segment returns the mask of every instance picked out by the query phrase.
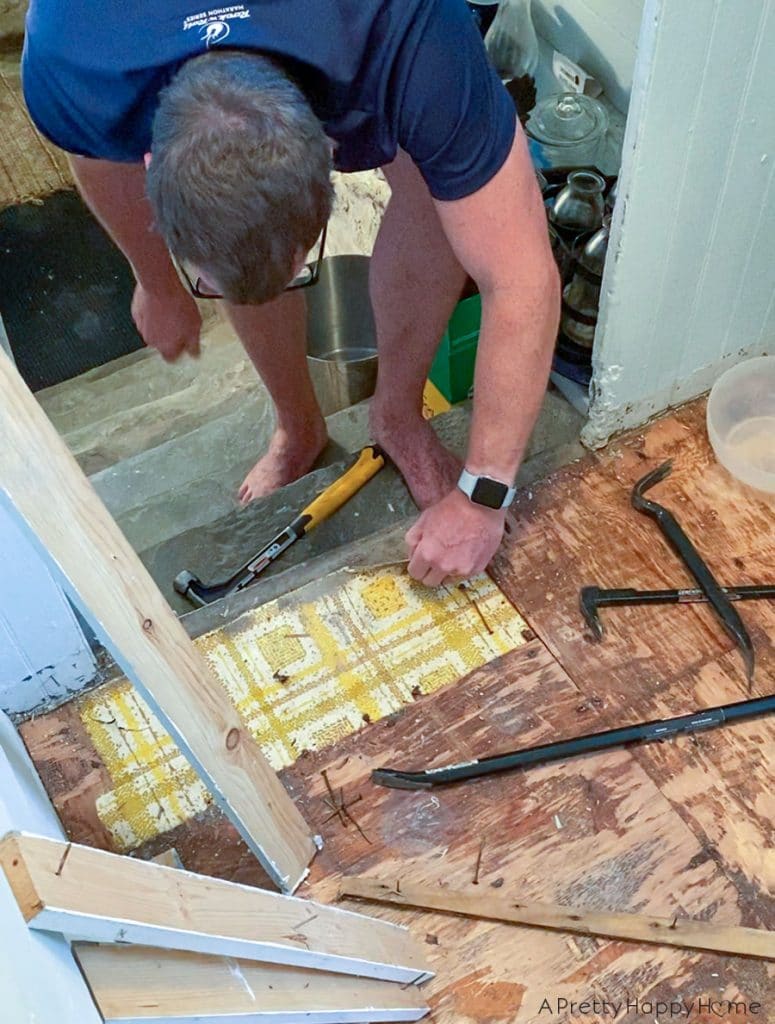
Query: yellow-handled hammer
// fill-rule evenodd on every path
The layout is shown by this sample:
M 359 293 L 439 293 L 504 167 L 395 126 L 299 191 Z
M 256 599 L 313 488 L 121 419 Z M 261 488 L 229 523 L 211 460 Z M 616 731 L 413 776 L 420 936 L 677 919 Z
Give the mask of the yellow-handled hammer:
M 317 496 L 297 515 L 291 523 L 228 579 L 222 583 L 207 585 L 188 570 L 181 571 L 174 581 L 174 590 L 198 606 L 202 606 L 244 589 L 254 583 L 267 566 L 299 539 L 338 510 L 374 476 L 385 465 L 386 457 L 376 444 L 363 449 L 355 463 L 342 475 Z

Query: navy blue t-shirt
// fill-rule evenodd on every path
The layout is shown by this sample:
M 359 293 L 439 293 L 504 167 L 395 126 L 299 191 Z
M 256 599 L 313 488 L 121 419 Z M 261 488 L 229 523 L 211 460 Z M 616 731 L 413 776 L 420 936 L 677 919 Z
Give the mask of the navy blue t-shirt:
M 400 146 L 414 159 L 435 198 L 449 201 L 471 194 L 492 178 L 507 158 L 515 133 L 515 113 L 512 101 L 489 62 L 465 0 L 266 0 L 202 9 L 192 0 L 92 0 L 31 0 L 22 69 L 25 98 L 34 123 L 54 143 L 71 153 L 114 161 L 139 161 L 150 148 L 151 126 L 159 94 L 185 60 L 217 47 L 258 51 L 279 59 L 302 87 L 327 134 L 336 142 L 336 168 L 348 172 L 389 164 Z

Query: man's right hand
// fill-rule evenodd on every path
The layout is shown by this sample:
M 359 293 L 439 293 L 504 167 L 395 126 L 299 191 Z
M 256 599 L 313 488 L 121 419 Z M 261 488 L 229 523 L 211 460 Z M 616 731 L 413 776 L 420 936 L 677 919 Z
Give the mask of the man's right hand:
M 134 322 L 145 344 L 158 350 L 166 362 L 174 362 L 184 351 L 195 357 L 200 355 L 200 339 L 201 317 L 195 301 L 182 287 L 169 289 L 162 292 L 151 292 L 138 283 L 135 289 L 131 310 Z

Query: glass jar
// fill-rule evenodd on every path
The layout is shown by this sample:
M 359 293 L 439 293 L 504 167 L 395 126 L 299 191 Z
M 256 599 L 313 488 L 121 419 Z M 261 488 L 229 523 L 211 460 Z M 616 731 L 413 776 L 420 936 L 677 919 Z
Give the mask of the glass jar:
M 575 344 L 588 351 L 592 349 L 597 324 L 602 278 L 609 239 L 610 225 L 610 217 L 606 216 L 601 227 L 584 246 L 570 282 L 563 290 L 561 332 Z
M 574 232 L 594 231 L 600 227 L 603 221 L 605 206 L 604 194 L 605 180 L 596 172 L 579 170 L 570 173 L 565 186 L 557 196 L 549 214 L 551 221 L 559 228 Z
M 596 100 L 582 94 L 572 93 L 561 93 L 549 97 L 534 108 L 526 125 L 527 134 L 539 145 L 543 167 L 582 167 L 596 164 L 608 127 L 608 116 L 604 107 Z

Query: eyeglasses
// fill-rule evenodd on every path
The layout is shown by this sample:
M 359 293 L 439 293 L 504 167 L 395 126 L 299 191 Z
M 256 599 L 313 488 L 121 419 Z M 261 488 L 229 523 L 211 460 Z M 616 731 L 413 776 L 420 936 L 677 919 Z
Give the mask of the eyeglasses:
M 327 231 L 327 224 L 320 235 L 317 257 L 310 263 L 306 264 L 285 288 L 284 291 L 290 291 L 311 286 L 317 283 L 323 258 Z M 170 254 L 174 265 L 186 283 L 191 293 L 195 298 L 215 300 L 224 298 L 223 294 L 216 291 L 199 275 L 194 280 L 183 263 L 178 260 L 174 255 Z

